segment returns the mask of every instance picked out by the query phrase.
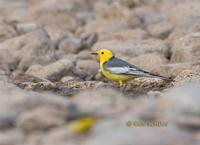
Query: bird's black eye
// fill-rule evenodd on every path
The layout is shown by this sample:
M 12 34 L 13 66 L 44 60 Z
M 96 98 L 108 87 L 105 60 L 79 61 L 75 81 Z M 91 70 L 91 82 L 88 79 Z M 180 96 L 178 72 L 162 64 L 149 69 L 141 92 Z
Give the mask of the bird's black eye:
M 101 54 L 104 54 L 104 52 L 101 52 Z

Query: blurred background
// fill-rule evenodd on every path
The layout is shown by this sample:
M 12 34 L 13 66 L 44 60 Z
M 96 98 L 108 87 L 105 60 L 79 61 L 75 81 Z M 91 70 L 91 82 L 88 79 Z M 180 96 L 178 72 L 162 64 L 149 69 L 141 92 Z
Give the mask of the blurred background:
M 200 145 L 200 31 L 200 0 L 194 0 L 42 0 L 0 0 L 0 145 L 129 145 Z M 125 90 L 121 90 L 117 84 L 104 78 L 99 70 L 98 59 L 90 54 L 102 48 L 106 48 L 113 51 L 116 56 L 144 69 L 165 76 L 174 78 L 173 82 L 168 82 L 156 79 L 142 78 L 129 82 Z

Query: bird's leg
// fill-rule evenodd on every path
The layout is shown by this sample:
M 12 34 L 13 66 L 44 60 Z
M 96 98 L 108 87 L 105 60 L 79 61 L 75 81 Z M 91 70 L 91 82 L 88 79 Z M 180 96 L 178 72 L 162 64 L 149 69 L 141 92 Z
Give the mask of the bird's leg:
M 121 81 L 119 81 L 120 88 L 123 87 L 123 82 Z
M 125 92 L 127 87 L 128 86 L 126 82 L 124 82 L 123 89 Z
M 119 81 L 120 89 L 123 93 L 124 92 L 126 88 L 126 83 L 122 82 L 124 81 Z

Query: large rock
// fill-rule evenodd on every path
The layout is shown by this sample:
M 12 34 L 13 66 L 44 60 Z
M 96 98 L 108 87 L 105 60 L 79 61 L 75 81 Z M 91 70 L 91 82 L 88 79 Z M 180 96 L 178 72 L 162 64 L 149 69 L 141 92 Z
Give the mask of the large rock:
M 158 65 L 151 68 L 148 67 L 150 71 L 151 69 L 153 72 L 157 72 L 162 75 L 165 76 L 171 76 L 172 78 L 176 76 L 182 72 L 183 71 L 187 69 L 191 69 L 192 68 L 192 64 L 190 63 L 174 63 L 162 64 L 164 65 L 160 64 L 160 66 L 158 61 Z
M 82 46 L 82 44 L 81 39 L 75 38 L 75 37 L 73 38 L 66 38 L 61 41 L 58 47 L 59 47 L 60 50 L 64 53 L 76 53 L 81 50 Z
M 15 38 L 10 39 L 0 44 L 0 52 L 1 50 L 0 59 L 0 66 L 5 65 L 7 65 L 9 69 L 14 70 L 16 67 L 23 70 L 34 64 L 43 64 L 41 65 L 47 64 L 53 61 L 54 59 L 54 47 L 46 31 L 45 31 L 41 29 L 37 31 L 29 33 L 26 34 Z
M 18 117 L 17 123 L 17 127 L 21 128 L 26 131 L 30 132 L 36 130 L 44 130 L 57 126 L 64 124 L 66 120 L 65 120 L 67 117 L 67 110 L 64 108 L 54 108 L 50 105 L 51 106 L 44 106 L 38 107 L 29 111 L 27 111 L 22 114 Z
M 0 109 L 6 111 L 4 110 L 9 110 L 15 108 L 16 110 L 14 111 L 18 111 L 17 107 L 21 107 L 23 106 L 19 105 L 21 102 L 25 100 L 27 95 L 26 94 L 26 93 L 18 88 L 14 85 L 1 80 L 0 83 L 1 88 L 0 91 L 1 92 L 0 95 L 0 100 L 1 98 L 0 105 Z M 23 107 L 25 107 L 24 105 Z
M 70 72 L 73 67 L 73 65 L 74 65 L 72 61 L 67 59 L 62 59 L 60 60 L 59 60 L 51 64 L 44 66 L 38 65 L 34 65 L 29 68 L 26 73 L 27 74 L 32 75 L 36 77 L 43 78 L 51 80 L 58 80 L 63 76 Z
M 53 145 L 57 144 L 62 145 L 77 145 L 79 142 L 80 141 L 76 139 L 78 138 L 73 137 L 72 133 L 70 133 L 68 127 L 65 125 L 62 126 L 55 129 L 53 129 L 44 135 L 42 138 L 40 136 L 40 141 L 42 144 L 43 145 Z
M 25 91 L 16 87 L 16 86 L 8 83 L 4 81 L 1 81 L 0 84 L 1 87 L 0 92 L 0 107 L 1 111 L 0 116 L 0 121 L 1 129 L 11 128 L 12 127 L 16 125 L 20 128 L 26 131 L 40 130 L 44 130 L 61 124 L 64 123 L 68 115 L 68 111 L 67 107 L 71 104 L 70 103 L 67 99 L 49 94 L 42 94 Z
M 17 111 L 10 109 L 11 110 L 7 109 L 3 109 L 5 110 L 1 110 L 0 115 L 0 130 L 11 128 L 15 126 L 16 119 L 18 114 Z
M 47 25 L 46 24 L 45 29 L 48 33 L 50 38 L 54 45 L 58 47 L 59 43 L 65 38 L 71 37 L 74 36 L 70 33 L 69 29 L 61 27 L 57 28 L 59 27 L 55 25 Z
M 3 111 L 12 111 L 12 109 L 20 113 L 20 112 L 27 111 L 39 106 L 52 105 L 56 108 L 62 107 L 63 105 L 64 109 L 68 104 L 69 103 L 68 100 L 58 96 L 56 97 L 51 96 L 53 95 L 48 94 L 48 95 L 25 91 L 19 88 L 15 85 L 1 80 L 0 83 L 1 88 L 0 91 L 1 92 L 0 97 L 0 109 Z
M 168 121 L 173 122 L 180 126 L 185 127 L 195 128 L 199 128 L 200 126 L 200 107 L 198 103 L 200 100 L 199 93 L 200 95 L 200 86 L 199 82 L 195 82 L 197 83 L 187 83 L 178 87 L 171 89 L 163 95 L 164 96 L 159 99 L 160 104 L 160 108 L 165 108 L 165 119 L 170 120 Z
M 84 112 L 92 112 L 97 115 L 111 115 L 122 112 L 130 107 L 129 104 L 132 101 L 130 101 L 126 98 L 123 97 L 121 93 L 112 89 L 106 88 L 98 88 L 100 89 L 89 91 L 85 91 L 78 94 L 74 97 L 73 96 L 72 101 L 78 108 Z M 113 109 L 114 108 L 116 109 Z
M 192 138 L 186 131 L 177 130 L 175 127 L 165 126 L 154 126 L 150 127 L 146 126 L 126 126 L 127 121 L 136 121 L 138 120 L 130 120 L 126 119 L 128 120 L 114 121 L 107 121 L 107 123 L 99 123 L 99 127 L 97 126 L 93 133 L 91 137 L 87 139 L 84 143 L 84 145 L 99 145 L 103 143 L 105 145 L 158 145 L 162 142 L 163 145 L 178 145 L 176 144 L 186 145 L 191 142 Z M 120 120 L 119 118 L 115 118 L 115 120 Z M 133 113 L 128 116 L 133 116 Z M 140 122 L 138 124 L 142 122 L 143 121 L 137 121 Z

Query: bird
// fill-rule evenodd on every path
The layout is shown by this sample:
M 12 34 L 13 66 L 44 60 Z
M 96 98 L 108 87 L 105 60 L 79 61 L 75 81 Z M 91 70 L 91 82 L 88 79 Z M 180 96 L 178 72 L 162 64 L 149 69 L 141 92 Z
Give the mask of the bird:
M 140 68 L 125 61 L 119 58 L 115 57 L 115 56 L 112 51 L 111 51 L 107 49 L 101 49 L 94 53 L 90 53 L 93 55 L 97 55 L 99 59 L 99 62 L 100 70 L 103 74 L 104 76 L 110 80 L 115 81 L 119 83 L 120 87 L 124 84 L 131 80 L 133 80 L 137 78 L 142 77 L 158 78 L 164 80 L 170 80 L 172 79 L 163 76 L 146 71 Z

